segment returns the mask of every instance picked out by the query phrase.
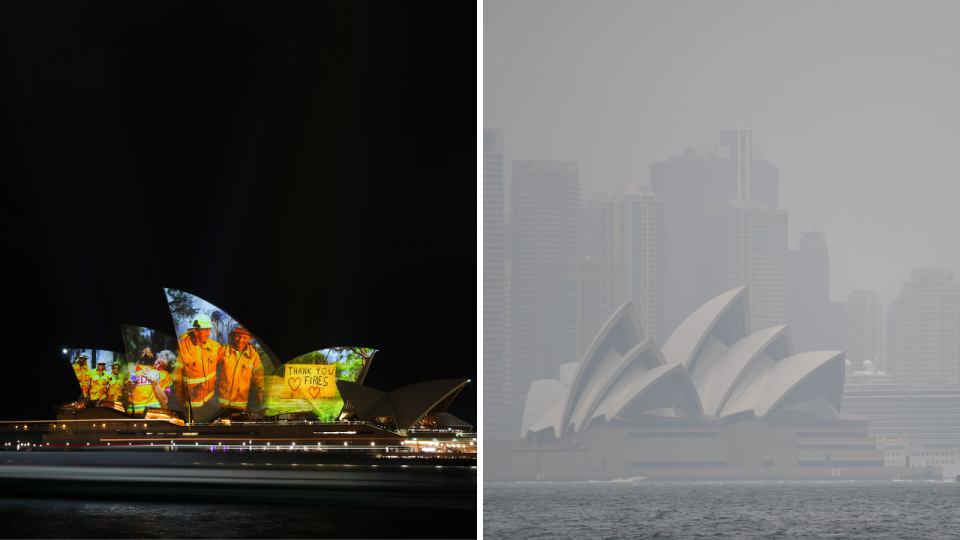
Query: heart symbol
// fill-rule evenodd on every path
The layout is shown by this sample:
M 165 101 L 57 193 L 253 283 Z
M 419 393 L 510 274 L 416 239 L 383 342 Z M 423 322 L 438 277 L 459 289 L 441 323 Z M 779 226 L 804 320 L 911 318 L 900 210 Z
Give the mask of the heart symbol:
M 292 390 L 296 391 L 299 387 L 301 383 L 301 381 L 300 377 L 295 377 L 297 378 L 292 378 L 288 380 L 288 384 L 291 388 Z M 294 381 L 296 381 L 296 386 L 294 386 Z
M 319 395 L 321 388 L 317 386 L 313 386 L 309 387 L 309 392 L 313 398 L 315 398 Z

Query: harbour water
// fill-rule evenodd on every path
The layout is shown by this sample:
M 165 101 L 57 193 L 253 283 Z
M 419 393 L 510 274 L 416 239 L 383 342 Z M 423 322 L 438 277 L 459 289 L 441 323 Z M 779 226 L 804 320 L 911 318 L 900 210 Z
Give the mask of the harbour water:
M 602 482 L 561 482 L 483 483 L 483 538 L 498 539 L 529 538 L 809 538 L 960 538 L 960 483 L 953 481 L 880 481 L 654 482 L 636 478 Z
M 476 467 L 450 465 L 452 460 L 407 460 L 410 464 L 379 460 L 317 461 L 317 457 L 301 453 L 123 453 L 79 452 L 72 453 L 0 452 L 0 538 L 429 538 L 468 538 L 477 536 Z

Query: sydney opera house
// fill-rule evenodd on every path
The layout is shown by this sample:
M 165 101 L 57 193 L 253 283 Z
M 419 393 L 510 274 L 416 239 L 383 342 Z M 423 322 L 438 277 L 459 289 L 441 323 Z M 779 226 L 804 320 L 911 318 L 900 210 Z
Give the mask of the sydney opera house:
M 390 456 L 476 454 L 477 436 L 472 426 L 447 411 L 469 379 L 446 379 L 422 382 L 384 393 L 363 384 L 377 350 L 357 347 L 333 347 L 312 351 L 284 362 L 244 326 L 211 303 L 183 291 L 165 289 L 175 332 L 167 334 L 143 327 L 121 325 L 125 353 L 91 349 L 64 349 L 64 369 L 72 369 L 79 385 L 79 397 L 54 407 L 56 420 L 0 422 L 4 445 L 31 450 L 137 450 L 288 451 Z
M 523 412 L 520 442 L 485 443 L 485 480 L 596 480 L 643 477 L 652 479 L 847 478 L 895 478 L 899 475 L 939 475 L 939 470 L 898 471 L 884 467 L 884 453 L 866 430 L 871 420 L 840 412 L 846 364 L 843 351 L 818 351 L 795 354 L 787 325 L 750 332 L 748 288 L 741 287 L 717 296 L 696 310 L 674 331 L 661 348 L 645 335 L 631 302 L 624 305 L 609 318 L 580 361 L 560 366 L 559 380 L 536 380 L 530 387 Z
M 177 411 L 153 407 L 140 416 L 128 414 L 111 402 L 79 400 L 55 407 L 56 421 L 24 421 L 13 423 L 20 437 L 39 435 L 42 439 L 32 448 L 43 451 L 136 450 L 189 451 L 194 450 L 231 451 L 280 451 L 321 452 L 352 456 L 363 455 L 423 456 L 476 454 L 476 434 L 470 425 L 445 411 L 468 380 L 440 380 L 417 383 L 388 393 L 346 381 L 337 380 L 347 410 L 337 420 L 325 421 L 307 413 L 282 414 L 271 417 L 226 408 L 211 422 L 185 423 Z

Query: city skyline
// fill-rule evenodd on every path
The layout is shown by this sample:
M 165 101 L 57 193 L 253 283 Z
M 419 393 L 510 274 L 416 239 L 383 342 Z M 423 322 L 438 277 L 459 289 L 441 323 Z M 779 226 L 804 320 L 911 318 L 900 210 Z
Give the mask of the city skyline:
M 485 236 L 485 281 L 500 275 L 500 281 L 484 288 L 484 306 L 485 344 L 499 332 L 499 342 L 485 348 L 484 365 L 487 375 L 485 408 L 492 421 L 487 432 L 494 440 L 513 436 L 519 418 L 507 412 L 522 404 L 533 380 L 560 376 L 561 368 L 579 361 L 597 328 L 614 309 L 631 299 L 654 334 L 669 335 L 676 327 L 663 322 L 672 307 L 682 321 L 690 314 L 662 279 L 684 269 L 694 270 L 685 283 L 699 303 L 732 288 L 747 284 L 753 292 L 749 308 L 753 331 L 794 324 L 798 351 L 851 349 L 854 370 L 867 360 L 879 360 L 896 379 L 909 383 L 915 366 L 887 362 L 885 351 L 897 334 L 885 335 L 896 317 L 895 308 L 885 314 L 878 294 L 860 288 L 842 302 L 830 302 L 831 265 L 824 233 L 805 232 L 797 250 L 787 250 L 788 211 L 750 197 L 750 186 L 763 186 L 764 199 L 777 204 L 777 166 L 750 158 L 750 130 L 721 130 L 720 142 L 740 142 L 740 148 L 721 145 L 688 150 L 660 166 L 658 189 L 667 196 L 661 197 L 649 186 L 634 184 L 615 186 L 612 191 L 585 196 L 581 193 L 576 162 L 513 160 L 506 166 L 503 130 L 484 127 L 485 230 L 503 230 L 502 250 L 486 248 L 498 235 Z M 741 164 L 731 169 L 740 151 L 747 155 L 745 162 L 757 164 L 773 172 L 756 178 Z M 687 264 L 671 262 L 666 255 L 690 243 Z M 949 365 L 946 384 L 955 384 L 956 353 L 938 361 Z M 918 272 L 955 274 L 953 269 L 911 268 L 914 282 Z M 905 280 L 899 298 L 917 286 Z M 954 326 L 959 317 L 950 314 L 942 323 Z M 950 296 L 947 314 L 956 309 L 957 299 Z M 499 299 L 491 312 L 488 297 Z M 516 182 L 504 177 L 509 169 Z M 951 341 L 949 353 L 960 347 Z M 685 193 L 700 190 L 696 197 Z
M 914 266 L 960 267 L 960 250 L 947 249 L 960 227 L 960 216 L 949 208 L 960 195 L 948 157 L 960 140 L 949 119 L 960 113 L 953 99 L 960 82 L 940 51 L 951 50 L 959 40 L 944 25 L 949 17 L 931 18 L 931 13 L 956 10 L 945 4 L 918 9 L 891 3 L 871 3 L 869 20 L 857 17 L 866 4 L 835 5 L 827 18 L 827 5 L 806 3 L 775 10 L 740 2 L 699 6 L 694 10 L 671 4 L 618 4 L 598 10 L 583 4 L 562 4 L 563 9 L 547 9 L 535 2 L 518 5 L 494 2 L 485 5 L 483 124 L 504 129 L 507 158 L 577 161 L 584 197 L 630 183 L 649 184 L 649 167 L 689 148 L 716 144 L 716 132 L 733 128 L 752 129 L 754 154 L 780 168 L 779 207 L 790 211 L 789 249 L 796 251 L 802 232 L 825 232 L 831 255 L 830 301 L 843 303 L 854 290 L 874 290 L 886 306 L 896 297 Z M 886 28 L 930 24 L 931 40 L 910 41 Z

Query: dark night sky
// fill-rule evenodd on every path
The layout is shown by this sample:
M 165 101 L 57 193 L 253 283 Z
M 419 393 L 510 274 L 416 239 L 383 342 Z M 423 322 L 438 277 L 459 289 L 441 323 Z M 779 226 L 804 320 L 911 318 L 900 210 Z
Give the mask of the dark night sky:
M 365 384 L 385 391 L 433 378 L 476 378 L 475 192 L 462 142 L 445 123 L 474 100 L 476 36 L 439 21 L 432 4 L 368 3 L 248 4 L 227 10 L 168 2 L 120 4 L 8 2 L 0 5 L 2 90 L 4 271 L 5 389 L 0 395 L 0 419 L 53 418 L 51 406 L 77 397 L 78 387 L 61 349 L 67 347 L 123 350 L 119 324 L 141 325 L 173 333 L 162 287 L 178 288 L 204 298 L 248 325 L 283 361 L 317 348 L 342 345 L 379 348 Z M 450 412 L 476 423 L 476 381 L 461 393 Z

